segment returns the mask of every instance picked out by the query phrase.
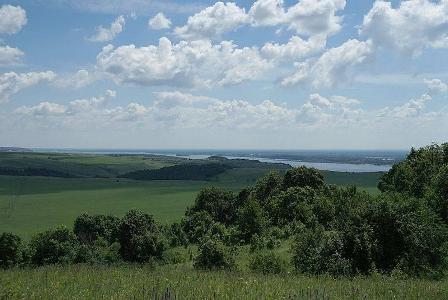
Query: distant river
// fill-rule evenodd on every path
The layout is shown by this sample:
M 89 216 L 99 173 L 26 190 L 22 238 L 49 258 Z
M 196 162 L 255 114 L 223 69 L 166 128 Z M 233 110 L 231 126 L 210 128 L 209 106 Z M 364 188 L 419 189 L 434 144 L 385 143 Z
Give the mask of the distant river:
M 259 157 L 247 156 L 222 156 L 231 159 L 238 159 L 257 160 L 261 162 L 272 163 L 281 163 L 288 164 L 294 167 L 302 166 L 311 167 L 321 170 L 341 172 L 365 173 L 370 172 L 386 172 L 390 170 L 392 166 L 390 165 L 359 164 L 336 163 L 316 162 L 310 162 L 298 161 L 283 159 L 276 159 Z M 191 159 L 206 159 L 212 155 L 200 155 L 196 154 L 186 155 L 179 155 L 168 153 L 150 153 L 156 155 L 172 156 Z

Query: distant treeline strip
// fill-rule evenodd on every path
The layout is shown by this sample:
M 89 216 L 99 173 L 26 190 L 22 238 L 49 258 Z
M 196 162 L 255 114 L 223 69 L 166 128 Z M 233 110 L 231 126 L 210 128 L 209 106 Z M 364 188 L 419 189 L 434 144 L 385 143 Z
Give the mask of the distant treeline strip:
M 144 170 L 136 171 L 124 174 L 118 177 L 123 178 L 127 178 L 137 180 L 209 180 L 215 176 L 219 175 L 227 170 L 231 169 L 234 167 L 225 164 L 217 163 L 209 163 L 205 164 L 184 164 L 161 168 L 162 169 L 148 170 Z
M 75 178 L 78 177 L 74 175 L 69 173 L 43 168 L 8 168 L 0 167 L 0 175 L 17 176 L 39 176 L 50 177 L 71 178 Z

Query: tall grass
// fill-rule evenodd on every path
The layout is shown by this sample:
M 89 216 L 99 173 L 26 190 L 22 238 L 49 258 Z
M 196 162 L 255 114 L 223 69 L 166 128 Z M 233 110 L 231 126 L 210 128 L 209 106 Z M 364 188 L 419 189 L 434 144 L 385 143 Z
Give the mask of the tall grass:
M 190 265 L 166 266 L 158 267 L 154 269 L 148 266 L 96 266 L 77 265 L 73 266 L 52 266 L 34 269 L 17 269 L 0 271 L 0 299 L 128 299 L 448 299 L 448 280 L 437 281 L 414 279 L 402 279 L 380 276 L 335 279 L 327 277 L 307 277 L 290 274 L 279 276 L 265 276 L 244 272 L 205 272 L 194 270 Z

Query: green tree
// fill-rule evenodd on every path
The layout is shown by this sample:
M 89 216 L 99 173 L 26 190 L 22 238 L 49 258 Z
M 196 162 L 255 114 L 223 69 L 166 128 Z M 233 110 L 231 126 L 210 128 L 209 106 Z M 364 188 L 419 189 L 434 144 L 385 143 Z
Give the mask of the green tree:
M 274 195 L 280 191 L 281 186 L 282 182 L 282 178 L 278 172 L 274 171 L 263 177 L 257 181 L 252 191 L 253 196 L 262 206 L 266 204 L 268 198 Z
M 438 144 L 434 144 L 417 150 L 413 149 L 409 154 L 405 160 L 393 166 L 391 170 L 382 176 L 378 186 L 382 192 L 387 191 L 405 193 L 415 197 L 421 198 L 431 189 L 434 178 L 439 172 L 439 171 L 448 160 L 448 144 L 436 145 Z
M 219 188 L 213 187 L 208 187 L 201 190 L 198 195 L 194 204 L 187 213 L 187 215 L 194 213 L 203 211 L 208 213 L 214 221 L 219 222 L 225 224 L 231 224 L 235 221 L 237 213 L 238 208 L 235 204 L 236 202 L 236 198 L 233 192 L 223 190 Z
M 283 189 L 285 190 L 289 188 L 296 187 L 308 187 L 313 189 L 317 189 L 322 188 L 325 184 L 324 178 L 322 174 L 318 170 L 313 168 L 309 168 L 302 166 L 303 167 L 298 167 L 287 171 L 284 177 L 283 182 Z
M 127 261 L 146 262 L 153 258 L 160 258 L 166 248 L 166 241 L 162 232 L 155 222 L 152 216 L 144 213 L 132 210 L 126 214 L 121 221 L 119 232 L 120 252 L 123 259 Z
M 303 188 L 299 187 L 292 187 L 269 199 L 270 206 L 266 209 L 270 212 L 270 215 L 276 225 L 284 226 L 290 222 L 295 221 L 299 221 L 307 226 L 311 226 L 315 221 L 315 217 L 313 211 L 313 204 L 318 194 L 316 191 L 308 187 Z
M 252 236 L 256 234 L 262 236 L 268 225 L 268 219 L 265 213 L 259 203 L 254 199 L 250 199 L 241 209 L 238 216 L 238 228 L 241 239 L 248 243 L 251 240 Z
M 78 238 L 81 243 L 91 244 L 99 238 L 102 238 L 109 242 L 110 244 L 118 240 L 118 232 L 120 224 L 120 218 L 112 216 L 100 215 L 90 216 L 86 214 L 82 214 L 75 219 L 74 226 L 74 232 Z
M 446 223 L 448 223 L 448 163 L 439 170 L 438 174 L 434 177 L 432 187 L 428 193 L 427 196 L 428 201 L 433 209 L 435 211 L 439 214 Z

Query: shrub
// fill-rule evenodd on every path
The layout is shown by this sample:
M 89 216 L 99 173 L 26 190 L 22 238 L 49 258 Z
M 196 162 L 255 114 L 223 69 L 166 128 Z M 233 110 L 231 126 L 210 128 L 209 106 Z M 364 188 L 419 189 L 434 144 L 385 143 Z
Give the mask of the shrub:
M 397 268 L 410 275 L 423 275 L 429 272 L 431 273 L 443 270 L 446 266 L 447 249 L 448 233 L 447 226 L 436 213 L 431 210 L 425 202 L 418 199 L 406 197 L 399 194 L 385 194 L 378 198 L 374 205 L 370 219 L 375 232 L 375 236 L 378 244 L 377 251 L 374 253 L 376 266 L 381 270 L 389 272 Z
M 111 244 L 103 238 L 99 238 L 92 244 L 81 244 L 78 249 L 75 261 L 77 263 L 102 264 L 110 264 L 118 262 L 121 260 L 120 251 L 120 246 L 118 242 L 113 243 Z
M 116 217 L 112 216 L 98 215 L 94 216 L 90 216 L 86 214 L 83 214 L 76 218 L 74 225 L 74 232 L 78 238 L 81 243 L 91 244 L 99 238 L 103 238 L 110 243 L 117 241 L 118 235 L 118 231 L 120 223 L 120 219 Z
M 122 219 L 119 230 L 120 252 L 123 259 L 127 261 L 142 262 L 147 262 L 154 258 L 161 258 L 164 250 L 166 249 L 166 241 L 164 235 L 155 223 L 152 216 L 131 209 Z
M 71 231 L 64 227 L 59 227 L 53 230 L 49 230 L 43 233 L 38 234 L 33 237 L 30 243 L 31 262 L 36 265 L 54 264 L 61 263 L 72 263 L 76 256 L 78 245 L 79 245 L 76 237 Z
M 255 254 L 250 261 L 249 268 L 253 271 L 264 274 L 277 274 L 286 273 L 287 269 L 287 261 L 276 254 L 272 252 L 263 252 Z
M 293 253 L 293 264 L 296 270 L 301 273 L 306 273 L 315 275 L 326 274 L 337 276 L 351 274 L 352 269 L 350 260 L 343 257 L 343 240 L 341 234 L 336 231 L 325 231 L 321 228 L 315 229 L 303 229 L 301 233 L 297 235 L 292 251 Z
M 213 238 L 209 238 L 200 246 L 198 250 L 198 254 L 194 260 L 194 267 L 200 269 L 206 269 L 210 270 L 215 269 L 233 269 L 235 266 L 234 250 L 229 247 L 224 245 L 222 241 Z
M 16 266 L 22 261 L 22 242 L 19 236 L 17 236 L 11 233 L 4 233 L 0 235 L 0 268 L 7 268 L 11 267 Z

